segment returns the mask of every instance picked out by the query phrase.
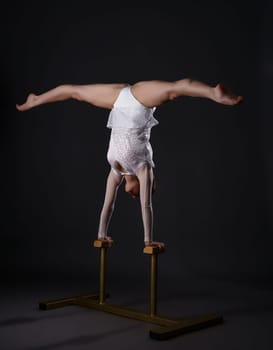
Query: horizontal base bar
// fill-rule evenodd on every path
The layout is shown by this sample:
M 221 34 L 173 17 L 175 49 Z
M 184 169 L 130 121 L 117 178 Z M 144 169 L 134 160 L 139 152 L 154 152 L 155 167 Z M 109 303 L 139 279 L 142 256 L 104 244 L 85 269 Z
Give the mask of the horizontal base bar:
M 147 313 L 140 311 L 135 310 L 124 307 L 105 303 L 100 305 L 97 301 L 88 299 L 80 299 L 77 301 L 77 305 L 113 314 L 120 316 L 129 318 L 159 325 L 163 326 L 176 325 L 177 321 L 165 318 L 158 316 L 151 316 Z
M 99 298 L 99 294 L 90 294 L 88 295 L 84 295 L 65 298 L 41 302 L 39 304 L 40 309 L 47 310 L 67 306 L 75 305 L 109 313 L 128 318 L 159 325 L 160 327 L 150 330 L 150 337 L 157 340 L 164 340 L 186 333 L 221 323 L 223 322 L 222 316 L 217 314 L 212 314 L 204 316 L 198 316 L 188 319 L 170 319 L 156 315 L 152 316 L 147 313 L 107 303 L 99 304 L 98 300 Z M 105 297 L 109 297 L 108 293 Z
M 39 308 L 42 310 L 46 310 L 58 308 L 67 306 L 76 305 L 78 300 L 81 299 L 81 300 L 88 299 L 98 300 L 99 298 L 99 294 L 97 293 L 95 294 L 91 294 L 85 295 L 75 296 L 64 298 L 46 301 L 43 301 L 39 303 Z M 107 298 L 109 297 L 109 293 L 107 293 L 105 297 Z
M 218 314 L 211 314 L 209 315 L 199 316 L 189 319 L 180 320 L 174 325 L 166 327 L 160 327 L 150 330 L 150 337 L 157 340 L 166 340 L 174 337 L 180 335 L 212 326 L 222 323 L 224 321 L 222 316 Z

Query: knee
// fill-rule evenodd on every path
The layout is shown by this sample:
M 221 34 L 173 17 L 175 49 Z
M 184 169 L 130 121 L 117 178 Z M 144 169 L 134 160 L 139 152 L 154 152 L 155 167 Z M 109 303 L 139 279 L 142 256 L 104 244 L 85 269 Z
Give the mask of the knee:
M 69 85 L 71 93 L 71 97 L 76 100 L 81 101 L 84 99 L 83 94 L 83 90 L 82 86 L 76 85 Z
M 172 100 L 173 100 L 178 97 L 182 95 L 181 92 L 186 87 L 191 84 L 191 82 L 194 80 L 190 78 L 184 78 L 173 82 L 170 84 L 169 95 L 169 99 Z
M 177 96 L 177 82 L 175 81 L 176 82 L 172 82 L 171 81 L 170 86 L 168 90 L 168 99 L 170 100 L 174 100 Z

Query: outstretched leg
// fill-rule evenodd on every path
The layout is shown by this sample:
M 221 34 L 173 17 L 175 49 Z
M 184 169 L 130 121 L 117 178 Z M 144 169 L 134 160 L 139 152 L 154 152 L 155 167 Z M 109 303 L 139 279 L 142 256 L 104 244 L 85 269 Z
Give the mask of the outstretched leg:
M 120 176 L 114 173 L 112 169 L 111 169 L 107 179 L 106 189 L 104 202 L 100 217 L 99 227 L 98 232 L 98 239 L 103 240 L 109 240 L 112 238 L 107 236 L 108 229 L 111 217 L 114 210 L 114 207 L 118 189 L 123 180 L 123 176 Z
M 160 242 L 153 241 L 153 219 L 152 196 L 153 182 L 154 178 L 152 166 L 145 164 L 138 169 L 136 174 L 138 178 L 140 186 L 140 197 L 142 216 L 143 223 L 144 229 L 144 242 L 145 246 L 153 246 L 158 247 L 164 249 L 164 243 Z
M 158 106 L 166 102 L 182 96 L 201 97 L 210 99 L 218 103 L 229 105 L 235 105 L 243 101 L 243 97 L 235 94 L 222 84 L 218 84 L 214 87 L 200 81 L 186 78 L 171 82 L 157 80 L 136 82 L 131 89 L 134 96 L 144 105 L 148 107 L 153 107 Z M 105 84 L 94 84 L 80 85 L 70 84 L 60 85 L 39 95 L 31 93 L 28 96 L 25 103 L 21 104 L 16 104 L 16 108 L 20 111 L 25 111 L 42 104 L 71 99 L 87 102 L 95 106 L 108 109 L 112 109 L 114 103 L 118 96 L 121 89 L 129 84 L 125 83 L 107 83 Z
M 119 93 L 122 88 L 129 84 L 108 84 L 98 84 L 78 85 L 70 84 L 60 85 L 39 95 L 36 95 L 32 93 L 29 94 L 25 103 L 21 104 L 16 104 L 16 108 L 20 111 L 25 111 L 37 106 L 44 104 L 49 103 L 70 99 L 74 99 L 86 102 L 96 106 L 108 109 L 111 109 Z
M 196 80 L 186 78 L 171 82 L 156 80 L 139 82 L 133 85 L 131 89 L 133 95 L 145 106 L 150 107 L 158 106 L 164 103 L 179 97 L 185 96 L 207 98 L 215 102 L 227 105 L 236 105 L 243 101 L 243 97 L 235 94 L 222 84 L 218 84 L 215 86 L 211 86 L 203 82 Z

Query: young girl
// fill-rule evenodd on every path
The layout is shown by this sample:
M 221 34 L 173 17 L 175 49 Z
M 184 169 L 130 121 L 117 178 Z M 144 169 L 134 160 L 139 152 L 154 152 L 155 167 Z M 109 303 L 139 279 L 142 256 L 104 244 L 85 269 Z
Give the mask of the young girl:
M 15 106 L 20 111 L 25 111 L 42 104 L 65 100 L 70 98 L 89 103 L 95 106 L 110 110 L 107 127 L 112 129 L 107 156 L 108 161 L 111 167 L 107 180 L 105 198 L 100 217 L 98 233 L 98 239 L 102 240 L 111 246 L 112 240 L 107 234 L 109 224 L 114 208 L 118 188 L 125 178 L 125 191 L 134 198 L 140 197 L 143 224 L 144 228 L 144 245 L 157 247 L 163 251 L 165 243 L 153 241 L 153 223 L 152 194 L 154 190 L 154 168 L 152 147 L 149 141 L 151 128 L 159 123 L 152 114 L 158 106 L 181 96 L 186 96 L 206 98 L 218 103 L 233 106 L 242 102 L 243 97 L 235 94 L 220 83 L 214 86 L 195 80 L 186 78 L 170 82 L 161 80 L 143 81 L 131 85 L 127 83 L 114 83 L 79 85 L 61 85 L 39 95 L 29 94 L 25 103 Z

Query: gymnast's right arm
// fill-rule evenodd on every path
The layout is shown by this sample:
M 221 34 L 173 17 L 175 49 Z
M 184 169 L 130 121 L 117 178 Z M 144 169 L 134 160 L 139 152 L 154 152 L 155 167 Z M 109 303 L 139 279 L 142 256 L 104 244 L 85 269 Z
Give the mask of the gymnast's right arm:
M 98 239 L 101 240 L 109 240 L 110 237 L 107 236 L 109 224 L 113 213 L 117 194 L 118 189 L 123 180 L 123 176 L 120 176 L 114 173 L 112 169 L 111 169 L 107 179 L 106 189 L 103 207 L 101 212 L 98 233 Z

